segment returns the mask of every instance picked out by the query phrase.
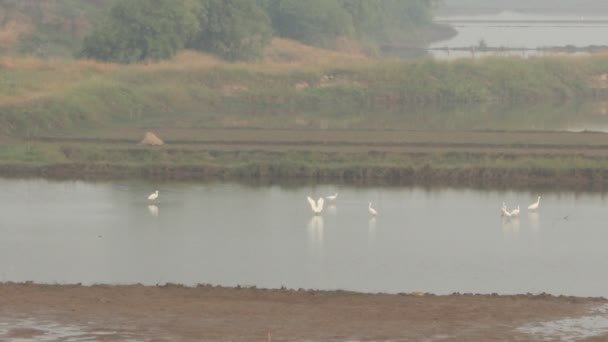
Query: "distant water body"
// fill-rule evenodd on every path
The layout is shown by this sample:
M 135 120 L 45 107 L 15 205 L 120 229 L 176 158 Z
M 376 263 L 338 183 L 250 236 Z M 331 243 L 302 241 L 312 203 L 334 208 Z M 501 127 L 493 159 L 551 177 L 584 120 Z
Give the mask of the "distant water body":
M 533 49 L 552 47 L 575 47 L 579 48 L 608 45 L 608 14 L 597 15 L 524 13 L 509 11 L 503 11 L 495 14 L 458 14 L 436 17 L 435 22 L 452 25 L 457 31 L 457 35 L 447 40 L 436 42 L 430 45 L 432 55 L 437 58 L 449 58 L 476 57 L 495 55 L 509 56 L 514 55 L 525 57 L 539 55 L 547 53 Z M 493 49 L 500 49 L 500 51 L 471 51 L 470 47 L 480 47 L 481 44 Z

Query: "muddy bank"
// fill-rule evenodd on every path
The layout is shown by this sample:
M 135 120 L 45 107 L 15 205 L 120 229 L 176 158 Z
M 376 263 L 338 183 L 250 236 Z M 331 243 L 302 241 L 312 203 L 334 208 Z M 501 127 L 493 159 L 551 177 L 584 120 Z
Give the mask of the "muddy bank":
M 585 336 L 581 331 L 534 329 L 566 318 L 575 319 L 604 316 L 603 310 L 608 302 L 600 298 L 582 298 L 542 295 L 459 295 L 439 296 L 416 294 L 389 295 L 385 294 L 362 294 L 343 291 L 273 290 L 203 286 L 192 288 L 177 286 L 148 287 L 139 285 L 121 286 L 67 286 L 5 283 L 0 286 L 0 321 L 9 325 L 0 325 L 0 339 L 45 337 L 102 339 L 106 341 L 120 341 L 126 339 L 164 341 L 209 341 L 222 340 L 245 341 L 281 341 L 408 340 L 426 340 L 441 339 L 458 341 L 519 340 L 575 338 L 587 336 L 593 338 L 608 337 L 608 331 L 599 328 L 587 330 Z

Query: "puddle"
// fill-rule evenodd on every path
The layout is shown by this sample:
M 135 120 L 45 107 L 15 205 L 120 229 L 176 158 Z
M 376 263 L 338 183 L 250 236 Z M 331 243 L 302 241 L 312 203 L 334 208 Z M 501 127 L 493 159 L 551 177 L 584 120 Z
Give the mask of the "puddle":
M 524 325 L 516 330 L 535 336 L 536 339 L 545 340 L 576 341 L 583 339 L 608 334 L 608 305 L 604 305 L 591 310 L 595 315 L 584 316 L 577 318 L 571 318 Z
M 63 341 L 67 342 L 96 341 L 109 337 L 122 341 L 130 341 L 134 342 L 139 340 L 127 334 L 116 331 L 93 329 L 83 326 L 71 324 L 62 324 L 55 322 L 38 320 L 30 318 L 28 319 L 0 319 L 0 341 L 22 342 L 31 341 Z

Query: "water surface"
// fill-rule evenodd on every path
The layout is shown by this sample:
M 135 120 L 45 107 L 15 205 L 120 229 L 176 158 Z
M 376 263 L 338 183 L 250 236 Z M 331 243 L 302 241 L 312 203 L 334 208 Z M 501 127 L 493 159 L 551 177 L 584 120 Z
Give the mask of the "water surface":
M 437 293 L 465 292 L 502 293 L 545 292 L 574 295 L 608 295 L 608 265 L 606 197 L 601 194 L 545 193 L 538 213 L 523 212 L 519 219 L 503 220 L 499 215 L 500 202 L 525 207 L 535 199 L 537 193 L 464 190 L 428 190 L 417 188 L 368 188 L 317 186 L 286 188 L 277 186 L 255 187 L 233 184 L 213 184 L 116 182 L 112 183 L 56 182 L 41 180 L 0 180 L 0 202 L 3 213 L 0 217 L 0 280 L 63 283 L 153 284 L 170 282 L 191 285 L 202 283 L 272 287 L 342 289 L 370 292 L 398 292 L 425 291 Z M 329 206 L 320 217 L 312 216 L 306 199 L 307 195 L 327 195 L 336 191 L 340 194 L 334 206 Z M 145 198 L 157 187 L 160 191 L 159 201 L 152 207 Z M 370 218 L 367 209 L 369 200 L 379 212 L 378 218 Z
M 510 11 L 503 11 L 498 13 L 488 14 L 456 14 L 437 17 L 436 22 L 446 23 L 454 27 L 458 33 L 450 39 L 433 43 L 430 48 L 450 48 L 452 51 L 434 50 L 430 52 L 437 58 L 479 57 L 489 55 L 500 55 L 507 56 L 516 55 L 525 57 L 544 53 L 537 51 L 523 50 L 519 49 L 530 49 L 571 46 L 575 47 L 602 46 L 608 45 L 608 16 L 604 14 L 588 14 L 584 15 L 576 14 L 555 14 L 525 13 Z M 474 54 L 469 51 L 455 51 L 453 48 L 478 47 L 482 40 L 488 47 L 497 48 L 506 48 L 502 51 L 484 53 L 477 50 Z

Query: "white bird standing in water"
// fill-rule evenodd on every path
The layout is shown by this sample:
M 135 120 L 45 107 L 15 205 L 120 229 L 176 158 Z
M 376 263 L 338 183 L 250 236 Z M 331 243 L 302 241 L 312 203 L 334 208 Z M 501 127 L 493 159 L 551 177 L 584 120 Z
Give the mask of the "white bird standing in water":
M 148 200 L 156 200 L 158 198 L 159 192 L 157 189 L 156 191 L 148 196 Z
M 321 196 L 316 202 L 309 196 L 308 195 L 307 199 L 311 207 L 311 210 L 315 213 L 313 214 L 318 215 L 322 212 L 324 203 L 324 200 Z
M 372 204 L 370 201 L 369 204 L 368 208 L 369 212 L 372 216 L 376 216 L 378 213 L 373 207 L 372 209 Z
M 501 216 L 507 217 L 511 217 L 511 212 L 508 211 L 506 207 L 506 206 L 501 208 L 501 214 L 502 212 Z
M 338 193 L 333 194 L 335 195 L 326 196 L 326 199 L 330 201 L 333 201 L 337 199 L 338 195 Z
M 517 208 L 512 210 L 509 214 L 511 214 L 508 216 L 518 216 L 520 212 L 520 207 L 518 204 Z
M 537 210 L 539 207 L 541 196 L 538 196 L 537 201 L 534 203 L 528 206 L 528 209 L 531 210 Z

